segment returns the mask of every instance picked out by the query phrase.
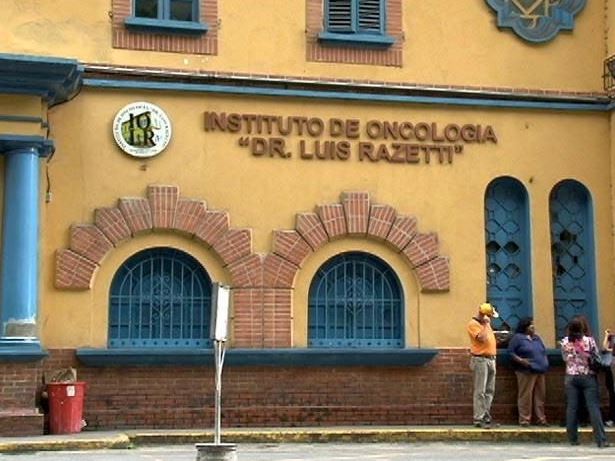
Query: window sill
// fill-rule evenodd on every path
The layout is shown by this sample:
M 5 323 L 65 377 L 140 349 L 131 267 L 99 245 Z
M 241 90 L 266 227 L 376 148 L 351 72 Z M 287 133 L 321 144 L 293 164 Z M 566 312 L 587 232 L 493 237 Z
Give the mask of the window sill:
M 103 349 L 87 348 L 82 348 L 76 350 L 76 355 L 79 360 L 86 365 L 96 367 L 121 366 L 149 366 L 172 365 L 208 365 L 213 364 L 213 349 L 184 349 L 128 348 L 124 349 L 120 348 Z
M 184 35 L 202 35 L 206 33 L 208 29 L 207 25 L 203 23 L 197 22 L 151 19 L 152 18 L 127 17 L 124 22 L 126 28 L 132 30 L 141 32 L 160 33 Z
M 318 36 L 318 41 L 325 45 L 340 46 L 338 45 L 347 46 L 364 47 L 381 48 L 385 48 L 389 47 L 395 43 L 395 39 L 392 37 L 387 35 L 353 34 L 345 34 L 325 32 L 321 32 Z
M 276 366 L 280 367 L 301 366 L 372 366 L 376 367 L 397 366 L 422 366 L 431 361 L 438 353 L 438 349 L 325 349 L 292 348 L 288 349 L 230 349 L 226 351 L 225 366 Z M 86 365 L 96 367 L 119 366 L 148 366 L 171 365 L 179 366 L 202 365 L 214 366 L 213 349 L 191 349 L 187 350 L 177 349 L 103 349 L 83 348 L 76 351 L 77 358 Z
M 226 357 L 229 362 L 239 366 L 262 366 L 266 365 L 273 366 L 372 366 L 376 367 L 397 366 L 422 366 L 432 360 L 438 353 L 438 349 L 368 349 L 350 348 L 346 349 L 326 348 L 292 348 L 290 349 L 238 349 L 228 352 L 233 354 Z

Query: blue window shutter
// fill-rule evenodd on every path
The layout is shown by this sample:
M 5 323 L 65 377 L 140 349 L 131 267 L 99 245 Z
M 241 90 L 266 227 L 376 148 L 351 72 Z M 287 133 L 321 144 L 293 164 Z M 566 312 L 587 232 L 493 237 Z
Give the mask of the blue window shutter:
M 359 0 L 358 9 L 358 32 L 365 33 L 384 33 L 384 0 Z
M 353 0 L 328 0 L 327 7 L 327 23 L 326 27 L 329 32 L 354 32 L 353 21 Z

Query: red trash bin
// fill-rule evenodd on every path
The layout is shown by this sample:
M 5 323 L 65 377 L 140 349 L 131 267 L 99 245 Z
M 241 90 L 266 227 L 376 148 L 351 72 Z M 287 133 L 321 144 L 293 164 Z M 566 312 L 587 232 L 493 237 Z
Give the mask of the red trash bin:
M 72 383 L 51 383 L 47 384 L 47 388 L 49 405 L 49 430 L 51 434 L 67 434 L 80 432 L 83 426 L 83 408 L 85 389 L 85 382 L 74 382 Z

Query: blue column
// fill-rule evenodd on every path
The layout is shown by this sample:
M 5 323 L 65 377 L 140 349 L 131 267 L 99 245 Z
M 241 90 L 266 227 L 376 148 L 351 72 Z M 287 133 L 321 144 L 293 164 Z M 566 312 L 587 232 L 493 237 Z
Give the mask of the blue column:
M 77 94 L 82 83 L 83 68 L 77 60 L 50 57 L 0 53 L 0 94 L 16 94 L 41 98 L 40 115 L 28 115 L 28 110 L 7 105 L 11 119 L 29 124 L 28 134 L 0 131 L 0 155 L 5 156 L 5 175 L 3 183 L 5 189 L 3 214 L 2 245 L 0 250 L 0 365 L 6 361 L 38 361 L 47 354 L 40 347 L 36 322 L 38 316 L 39 230 L 39 167 L 40 157 L 50 156 L 54 151 L 54 143 L 44 133 L 48 107 L 70 100 Z M 20 124 L 12 124 L 11 130 L 20 129 Z M 15 104 L 19 104 L 20 98 L 15 98 Z
M 0 274 L 0 288 L 1 292 L 0 305 L 1 319 L 0 342 L 5 345 L 23 342 L 38 342 L 37 320 L 38 310 L 38 282 L 39 260 L 38 256 L 39 238 L 39 150 L 35 147 L 24 147 L 5 152 L 5 172 L 2 247 Z

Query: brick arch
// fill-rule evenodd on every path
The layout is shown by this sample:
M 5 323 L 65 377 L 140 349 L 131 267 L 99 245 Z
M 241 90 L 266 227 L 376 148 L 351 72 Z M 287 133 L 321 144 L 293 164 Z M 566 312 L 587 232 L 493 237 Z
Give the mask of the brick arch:
M 180 232 L 201 242 L 218 256 L 231 276 L 233 304 L 233 347 L 269 348 L 292 347 L 291 307 L 293 286 L 296 274 L 307 257 L 331 240 L 348 236 L 361 236 L 382 241 L 403 255 L 415 272 L 423 292 L 447 291 L 449 287 L 449 260 L 439 254 L 438 239 L 435 233 L 419 233 L 417 221 L 414 217 L 399 214 L 392 206 L 371 203 L 367 192 L 344 192 L 339 203 L 318 206 L 315 211 L 297 214 L 295 229 L 274 231 L 272 252 L 265 255 L 252 252 L 252 229 L 232 229 L 227 211 L 208 210 L 204 201 L 180 197 L 178 186 L 150 185 L 145 198 L 120 198 L 116 207 L 95 209 L 94 224 L 79 224 L 71 226 L 69 248 L 59 249 L 56 254 L 55 284 L 58 289 L 86 290 L 91 288 L 96 272 L 106 255 L 125 240 L 156 229 Z
M 309 256 L 331 240 L 352 236 L 361 236 L 383 242 L 402 255 L 415 273 L 422 292 L 444 292 L 450 289 L 449 258 L 439 255 L 439 241 L 436 233 L 422 233 L 418 231 L 418 223 L 415 217 L 399 214 L 392 206 L 372 203 L 368 192 L 343 192 L 340 203 L 321 205 L 317 206 L 315 211 L 297 214 L 295 229 L 274 231 L 273 252 L 266 257 L 265 270 L 274 286 L 291 288 L 298 271 Z
M 252 255 L 252 229 L 231 229 L 228 211 L 209 210 L 204 201 L 180 197 L 179 187 L 167 185 L 150 185 L 147 189 L 146 197 L 130 197 L 120 198 L 116 207 L 95 209 L 94 224 L 73 224 L 70 229 L 70 248 L 59 249 L 56 253 L 55 286 L 60 289 L 87 290 L 91 288 L 96 273 L 106 255 L 125 240 L 136 237 L 140 234 L 154 230 L 164 230 L 180 232 L 201 242 L 213 251 L 233 275 L 231 268 Z

